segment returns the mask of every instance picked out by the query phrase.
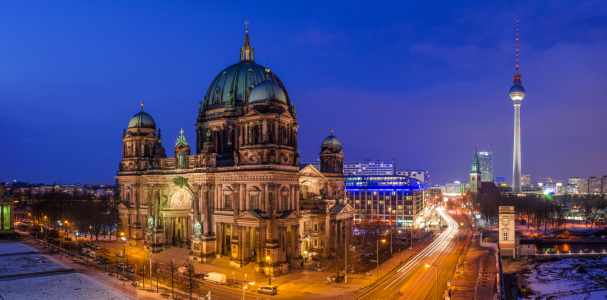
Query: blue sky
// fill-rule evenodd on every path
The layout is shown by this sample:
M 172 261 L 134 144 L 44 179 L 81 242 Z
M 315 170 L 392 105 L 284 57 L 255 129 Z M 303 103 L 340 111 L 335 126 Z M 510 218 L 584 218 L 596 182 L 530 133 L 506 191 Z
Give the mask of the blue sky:
M 198 105 L 215 75 L 236 61 L 244 38 L 244 20 L 249 20 L 251 40 L 258 64 L 268 64 L 285 85 L 290 97 L 298 105 L 299 143 L 303 161 L 315 160 L 331 127 L 344 146 L 346 160 L 397 158 L 397 169 L 424 169 L 430 172 L 434 184 L 467 179 L 475 144 L 494 153 L 494 175 L 504 175 L 509 183 L 512 175 L 513 104 L 508 95 L 514 71 L 516 20 L 520 20 L 520 70 L 527 93 L 521 108 L 523 174 L 560 180 L 575 176 L 583 177 L 607 175 L 604 116 L 607 111 L 607 59 L 607 1 L 475 1 L 277 2 L 123 1 L 0 1 L 0 141 L 0 181 L 59 182 L 113 181 L 121 155 L 121 134 L 131 116 L 139 111 L 142 98 L 166 141 L 176 139 L 182 126 L 189 141 L 194 141 L 194 127 Z

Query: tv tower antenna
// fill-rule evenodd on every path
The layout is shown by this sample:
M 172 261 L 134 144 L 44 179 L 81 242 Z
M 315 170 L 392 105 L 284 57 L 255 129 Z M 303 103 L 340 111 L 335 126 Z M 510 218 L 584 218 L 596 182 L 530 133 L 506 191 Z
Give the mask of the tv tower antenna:
M 517 29 L 516 34 L 517 32 L 516 41 L 516 73 L 520 72 L 519 71 L 519 64 L 518 59 L 519 49 L 518 45 L 519 41 L 519 36 L 518 19 L 517 22 Z

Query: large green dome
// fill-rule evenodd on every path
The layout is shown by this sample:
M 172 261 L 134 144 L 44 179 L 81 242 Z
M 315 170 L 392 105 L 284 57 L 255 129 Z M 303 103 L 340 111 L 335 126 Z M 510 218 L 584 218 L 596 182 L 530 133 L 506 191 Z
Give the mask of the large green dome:
M 267 68 L 260 65 L 254 62 L 253 49 L 249 44 L 248 37 L 248 33 L 245 38 L 245 44 L 241 49 L 240 60 L 237 64 L 231 65 L 219 73 L 214 79 L 208 89 L 203 102 L 204 110 L 208 110 L 223 107 L 226 103 L 231 102 L 236 106 L 245 105 L 253 88 L 263 81 L 270 81 L 276 84 L 281 88 L 285 95 L 287 105 L 292 106 L 284 86 L 277 76 Z

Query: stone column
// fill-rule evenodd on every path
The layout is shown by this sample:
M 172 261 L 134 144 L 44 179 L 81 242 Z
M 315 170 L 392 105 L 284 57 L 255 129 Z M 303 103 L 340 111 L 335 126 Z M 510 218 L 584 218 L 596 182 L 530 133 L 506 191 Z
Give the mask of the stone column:
M 268 131 L 267 120 L 268 119 L 264 117 L 262 125 L 261 136 L 261 143 L 259 144 L 263 144 L 267 143 Z
M 246 184 L 241 184 L 240 187 L 240 193 L 239 208 L 241 212 L 245 211 L 246 209 Z
M 295 206 L 294 210 L 296 210 L 299 214 L 300 210 L 300 195 L 299 197 L 300 188 L 299 184 L 296 184 L 295 187 Z
M 205 184 L 201 186 L 202 192 L 202 209 L 204 221 L 203 224 L 203 236 L 208 236 L 209 234 L 210 223 L 211 217 L 211 213 L 209 209 L 208 193 L 210 188 L 210 186 L 206 184 Z
M 266 188 L 266 184 L 262 183 L 261 186 L 261 192 L 260 203 L 259 205 L 261 209 L 261 211 L 266 212 L 267 212 L 267 206 L 268 208 L 267 201 Z
M 199 221 L 199 216 L 200 210 L 199 206 L 200 196 L 200 191 L 201 187 L 200 184 L 192 184 L 192 186 L 194 193 L 193 218 L 193 222 L 194 224 Z
M 289 200 L 290 198 L 289 205 L 289 209 L 291 210 L 295 210 L 295 185 L 291 184 L 293 185 L 290 185 L 290 195 Z
M 216 201 L 218 209 L 222 209 L 224 208 L 222 196 L 222 184 L 218 184 L 217 186 L 216 197 Z
M 232 203 L 231 203 L 233 211 L 234 211 L 234 217 L 238 216 L 239 214 L 239 205 L 240 203 L 239 198 L 239 194 L 240 184 L 236 183 L 232 183 L 234 184 L 231 184 L 232 190 Z

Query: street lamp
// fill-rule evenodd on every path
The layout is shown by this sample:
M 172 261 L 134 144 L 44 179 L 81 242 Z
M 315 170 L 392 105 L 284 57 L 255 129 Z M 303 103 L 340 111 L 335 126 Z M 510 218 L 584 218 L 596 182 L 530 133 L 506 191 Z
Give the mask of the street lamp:
M 436 267 L 436 300 L 438 300 L 438 267 L 437 265 L 433 265 L 427 264 L 424 266 L 428 268 L 431 267 Z
M 379 279 L 379 241 L 381 240 L 377 240 L 377 279 Z M 383 243 L 385 243 L 385 239 L 384 239 L 380 241 Z
M 247 275 L 247 273 L 245 273 L 245 280 L 243 282 L 243 297 L 242 299 L 244 300 L 245 298 L 245 290 L 247 287 L 247 285 L 253 285 L 256 283 L 252 282 L 250 283 L 246 281 Z

